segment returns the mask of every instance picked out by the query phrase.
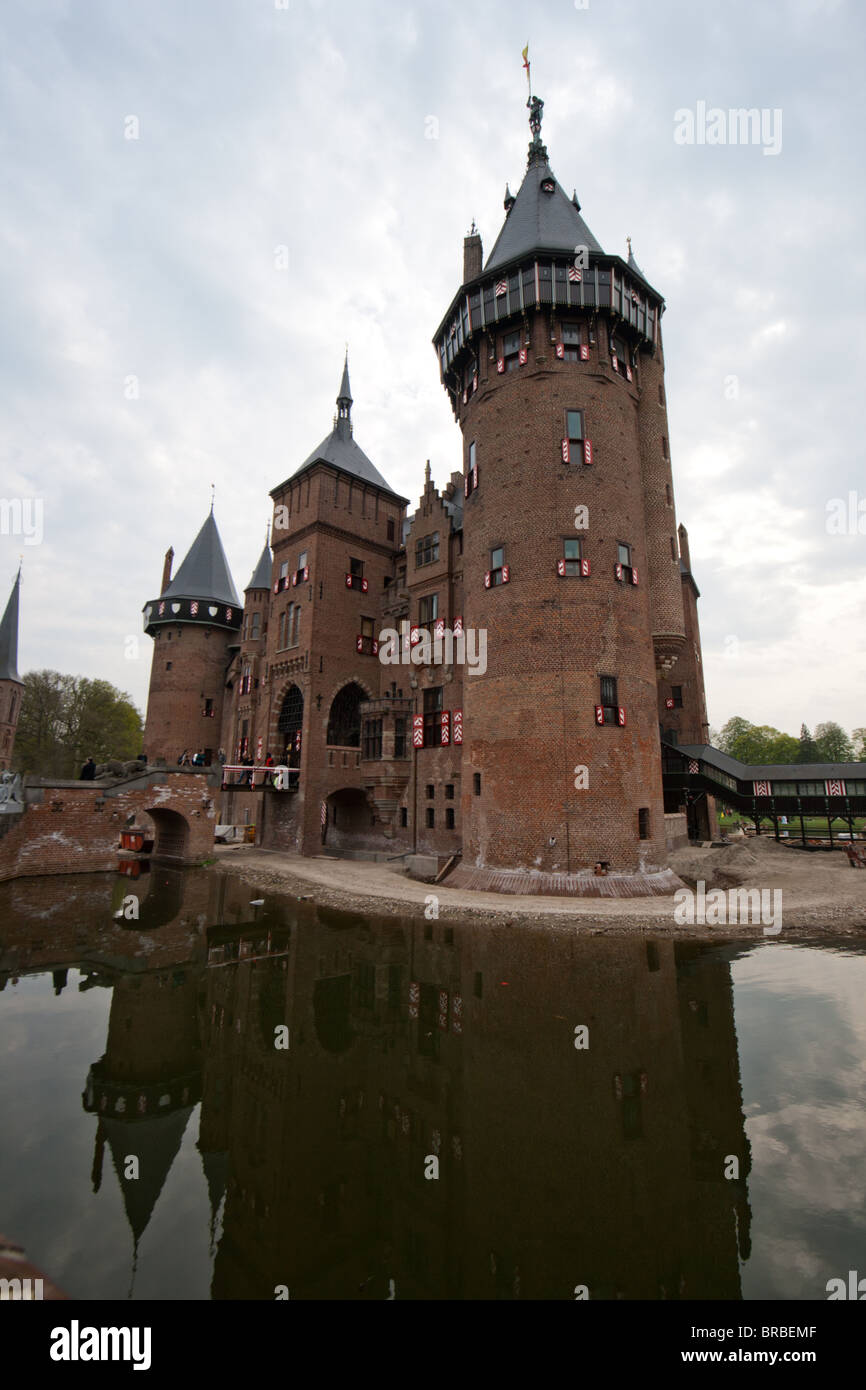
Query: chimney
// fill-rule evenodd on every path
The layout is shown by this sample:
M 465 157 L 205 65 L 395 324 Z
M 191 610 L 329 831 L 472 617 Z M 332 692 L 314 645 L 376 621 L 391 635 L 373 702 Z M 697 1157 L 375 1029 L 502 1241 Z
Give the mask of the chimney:
M 171 581 L 171 575 L 174 552 L 170 546 L 165 555 L 161 589 L 160 594 L 164 594 Z
M 464 284 L 474 279 L 481 274 L 483 261 L 482 240 L 473 223 L 473 227 L 469 234 L 464 238 L 464 256 L 463 279 Z
M 679 549 L 680 557 L 686 570 L 691 573 L 688 533 L 684 525 L 680 524 L 678 528 Z

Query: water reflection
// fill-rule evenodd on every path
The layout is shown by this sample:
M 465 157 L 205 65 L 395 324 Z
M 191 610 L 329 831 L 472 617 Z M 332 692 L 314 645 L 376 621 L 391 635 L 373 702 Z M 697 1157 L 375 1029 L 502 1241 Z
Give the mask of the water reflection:
M 106 1150 L 122 1194 L 134 1262 L 199 1102 L 198 1155 L 208 1194 L 212 1297 L 272 1299 L 282 1285 L 293 1298 L 571 1298 L 582 1284 L 593 1298 L 738 1298 L 750 1247 L 749 1148 L 744 1122 L 730 970 L 740 951 L 643 939 L 574 937 L 564 931 L 397 921 L 272 900 L 253 906 L 250 888 L 217 872 L 167 876 L 162 870 L 134 883 L 97 878 L 6 884 L 0 969 L 13 976 L 39 971 L 82 971 L 79 990 L 106 984 L 112 992 L 104 1054 L 91 1064 L 82 1099 L 93 1143 L 92 1191 L 104 1189 Z M 141 896 L 139 922 L 114 916 L 131 891 Z M 575 1047 L 578 1027 L 588 1028 L 588 1048 Z

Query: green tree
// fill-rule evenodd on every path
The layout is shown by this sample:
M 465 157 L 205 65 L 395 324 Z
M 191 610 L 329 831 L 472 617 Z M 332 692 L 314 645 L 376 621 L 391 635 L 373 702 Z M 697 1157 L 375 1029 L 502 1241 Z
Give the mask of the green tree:
M 818 761 L 834 763 L 841 762 L 851 762 L 854 758 L 854 752 L 851 740 L 839 724 L 833 721 L 827 721 L 816 726 L 815 735 L 815 742 L 819 753 Z
M 854 746 L 854 756 L 857 761 L 866 761 L 866 727 L 859 727 L 852 730 L 852 739 Z
M 719 732 L 717 746 L 720 750 L 732 756 L 738 757 L 740 755 L 734 752 L 734 747 L 753 727 L 748 720 L 740 716 L 734 716 L 725 723 Z
M 726 723 L 720 733 L 718 746 L 731 756 L 746 764 L 756 765 L 772 763 L 790 764 L 794 761 L 799 745 L 797 739 L 770 726 L 755 726 L 740 716 L 735 716 Z
M 15 767 L 38 776 L 76 777 L 81 765 L 90 754 L 97 763 L 113 759 L 126 760 L 136 757 L 141 748 L 142 719 L 130 696 L 118 690 L 107 681 L 64 675 L 55 671 L 44 670 L 26 673 L 15 747 Z
M 819 761 L 818 748 L 807 726 L 802 723 L 800 732 L 797 756 L 794 760 L 797 764 L 811 764 Z

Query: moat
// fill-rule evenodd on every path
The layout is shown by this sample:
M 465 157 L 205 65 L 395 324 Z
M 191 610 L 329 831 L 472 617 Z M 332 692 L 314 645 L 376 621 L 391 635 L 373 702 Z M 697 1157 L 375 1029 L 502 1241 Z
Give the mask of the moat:
M 3 1232 L 74 1299 L 205 1299 L 573 1299 L 581 1289 L 594 1299 L 827 1299 L 826 1282 L 866 1268 L 866 1224 L 862 1177 L 866 1155 L 866 950 L 856 940 L 693 942 L 638 935 L 573 936 L 564 930 L 361 915 L 262 892 L 219 870 L 171 871 L 155 866 L 136 880 L 110 875 L 23 879 L 0 885 L 0 1183 Z

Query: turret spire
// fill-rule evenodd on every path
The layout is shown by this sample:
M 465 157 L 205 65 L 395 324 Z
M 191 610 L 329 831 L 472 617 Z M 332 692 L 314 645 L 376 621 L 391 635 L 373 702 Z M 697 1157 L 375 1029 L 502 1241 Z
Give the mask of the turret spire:
M 19 604 L 21 568 L 20 564 L 7 605 L 0 623 L 0 680 L 8 680 L 21 683 L 17 667 L 18 648 Z
M 337 399 L 338 419 L 349 419 L 353 401 L 350 387 L 348 367 L 348 350 L 346 349 L 342 378 Z

